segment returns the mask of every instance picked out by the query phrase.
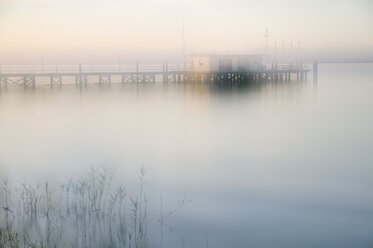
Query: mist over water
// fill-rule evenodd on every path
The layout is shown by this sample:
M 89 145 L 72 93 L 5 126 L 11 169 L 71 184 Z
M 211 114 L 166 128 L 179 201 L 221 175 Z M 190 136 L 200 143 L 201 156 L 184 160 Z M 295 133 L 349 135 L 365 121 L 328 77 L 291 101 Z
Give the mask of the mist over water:
M 144 167 L 146 171 L 145 191 L 149 199 L 149 243 L 154 247 L 367 247 L 373 246 L 373 197 L 372 193 L 373 107 L 373 64 L 321 64 L 319 70 L 319 82 L 253 83 L 239 87 L 220 87 L 203 84 L 127 84 L 101 88 L 95 85 L 80 89 L 70 85 L 52 89 L 46 86 L 37 87 L 34 91 L 11 87 L 0 92 L 0 176 L 7 175 L 13 186 L 22 181 L 62 183 L 72 176 L 78 178 L 86 173 L 90 167 L 105 166 L 114 169 L 114 184 L 124 184 L 131 193 L 138 190 L 139 168 Z M 180 200 L 185 198 L 193 200 L 167 219 L 162 241 L 159 220 L 160 210 L 160 196 L 162 196 L 164 212 L 174 209 Z

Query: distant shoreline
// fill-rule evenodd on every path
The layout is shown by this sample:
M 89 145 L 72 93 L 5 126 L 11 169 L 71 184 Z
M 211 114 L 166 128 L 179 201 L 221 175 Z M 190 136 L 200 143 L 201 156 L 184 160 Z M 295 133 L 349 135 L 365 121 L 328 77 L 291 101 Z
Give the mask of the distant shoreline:
M 372 61 L 318 61 L 320 65 L 321 64 L 368 64 L 373 63 L 373 59 Z

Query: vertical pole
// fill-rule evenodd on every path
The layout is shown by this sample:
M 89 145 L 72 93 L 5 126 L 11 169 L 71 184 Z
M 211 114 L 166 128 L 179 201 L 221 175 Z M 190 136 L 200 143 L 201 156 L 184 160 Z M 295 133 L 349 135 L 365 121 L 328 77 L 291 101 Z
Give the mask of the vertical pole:
M 83 65 L 79 64 L 79 69 L 78 82 L 81 87 L 82 84 L 82 66 Z
M 316 59 L 313 63 L 313 82 L 316 83 L 318 82 L 318 62 Z
M 121 71 L 121 58 L 119 55 L 118 60 L 118 69 L 120 73 Z
M 163 79 L 163 83 L 165 83 L 165 79 L 166 81 L 165 76 L 165 62 L 163 62 L 162 65 L 162 69 Z
M 183 45 L 183 59 L 184 69 L 186 66 L 186 52 L 185 37 L 185 22 L 183 17 L 182 31 Z
M 177 74 L 178 79 L 177 79 L 179 83 L 181 80 L 180 67 L 179 63 L 178 65 Z
M 42 73 L 44 73 L 44 58 L 45 57 L 41 56 L 41 63 L 42 69 Z
M 139 64 L 137 61 L 136 66 L 136 82 L 139 83 Z
M 36 84 L 35 76 L 34 76 L 31 78 L 33 90 L 34 88 L 35 90 Z
M 168 62 L 166 62 L 166 81 L 168 84 Z
M 124 73 L 122 73 L 121 76 L 121 83 L 124 84 Z
M 50 85 L 52 89 L 54 85 L 52 84 L 54 84 L 53 80 L 53 76 L 50 76 Z
M 296 67 L 297 72 L 296 70 L 297 76 L 297 81 L 301 80 L 300 79 L 299 66 L 299 61 L 297 64 L 297 69 Z
M 265 47 L 266 45 L 265 50 L 265 66 L 267 66 L 268 62 L 268 40 L 269 36 L 268 29 L 267 27 L 265 30 L 265 36 L 266 42 Z

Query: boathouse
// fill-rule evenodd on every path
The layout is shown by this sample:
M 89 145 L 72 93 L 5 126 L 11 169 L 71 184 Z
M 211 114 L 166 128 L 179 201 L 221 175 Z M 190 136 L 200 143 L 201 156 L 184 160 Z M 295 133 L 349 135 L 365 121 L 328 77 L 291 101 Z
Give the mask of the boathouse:
M 265 67 L 264 60 L 264 56 L 260 55 L 216 55 L 202 54 L 192 55 L 192 68 L 194 72 L 203 73 L 231 72 L 258 72 L 263 71 Z

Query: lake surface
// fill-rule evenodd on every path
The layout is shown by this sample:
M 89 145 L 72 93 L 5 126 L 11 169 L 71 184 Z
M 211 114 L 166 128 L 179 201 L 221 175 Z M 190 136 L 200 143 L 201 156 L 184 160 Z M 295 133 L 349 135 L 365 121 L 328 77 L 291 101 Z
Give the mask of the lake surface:
M 10 87 L 0 92 L 0 173 L 7 175 L 14 184 L 22 180 L 60 182 L 72 176 L 83 175 L 91 167 L 103 165 L 115 169 L 115 181 L 126 185 L 130 191 L 137 191 L 139 171 L 144 166 L 146 173 L 146 191 L 149 202 L 149 238 L 153 247 L 339 247 L 373 247 L 373 64 L 320 64 L 318 83 L 304 82 L 251 84 L 246 87 L 219 88 L 198 84 L 185 84 L 114 85 L 110 88 L 94 86 L 80 89 L 73 86 L 52 89 L 42 86 L 33 91 Z M 164 212 L 174 209 L 184 197 L 192 200 L 169 217 L 163 227 L 162 241 L 159 220 L 161 196 Z

